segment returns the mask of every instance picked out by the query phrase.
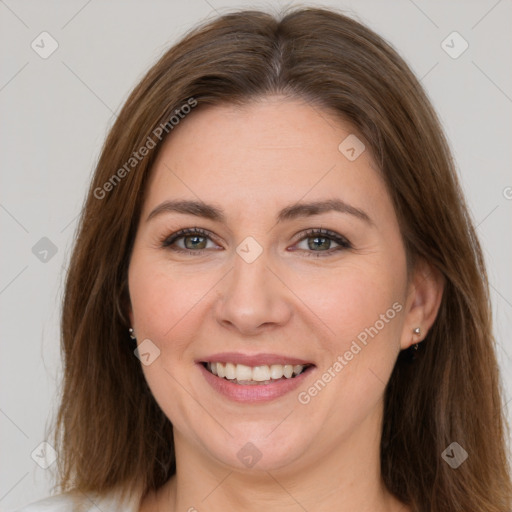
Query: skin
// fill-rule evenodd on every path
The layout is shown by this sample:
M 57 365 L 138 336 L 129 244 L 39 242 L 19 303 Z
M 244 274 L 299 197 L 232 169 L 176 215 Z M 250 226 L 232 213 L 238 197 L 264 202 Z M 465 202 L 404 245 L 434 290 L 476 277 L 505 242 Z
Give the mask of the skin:
M 142 369 L 155 399 L 174 426 L 177 474 L 156 492 L 146 495 L 140 511 L 222 510 L 341 511 L 409 511 L 385 489 L 380 476 L 379 451 L 383 409 L 383 394 L 399 351 L 423 339 L 435 319 L 442 295 L 442 278 L 425 264 L 419 264 L 408 280 L 404 247 L 393 206 L 368 148 L 353 162 L 338 150 L 339 143 L 354 131 L 352 127 L 300 99 L 273 96 L 252 101 L 242 108 L 231 105 L 210 107 L 192 112 L 173 132 L 160 151 L 149 181 L 129 267 L 130 317 L 139 343 L 148 338 L 160 351 L 160 356 Z M 267 403 L 239 404 L 219 394 L 207 382 L 194 361 L 207 355 L 229 351 L 247 354 L 268 353 L 286 354 L 313 362 L 316 366 L 299 389 Z M 403 307 L 307 405 L 298 402 L 298 393 L 308 389 L 350 346 L 360 332 L 372 325 L 397 302 Z M 332 212 L 275 223 L 278 210 L 293 203 L 338 198 L 368 214 L 371 224 L 348 213 Z M 183 213 L 168 212 L 146 219 L 161 202 L 172 199 L 200 200 L 222 207 L 226 216 L 225 224 Z M 192 247 L 196 254 L 178 253 L 160 242 L 179 229 L 196 227 L 210 231 L 216 238 L 179 238 L 173 247 Z M 353 247 L 334 251 L 338 244 L 328 238 L 314 245 L 316 235 L 304 235 L 305 229 L 326 228 L 347 238 Z M 238 245 L 251 235 L 264 251 L 250 264 L 235 252 Z M 254 467 L 248 469 L 236 455 L 247 442 L 252 442 L 263 456 Z M 418 325 L 422 335 L 412 333 Z M 204 250 L 199 255 L 194 243 Z

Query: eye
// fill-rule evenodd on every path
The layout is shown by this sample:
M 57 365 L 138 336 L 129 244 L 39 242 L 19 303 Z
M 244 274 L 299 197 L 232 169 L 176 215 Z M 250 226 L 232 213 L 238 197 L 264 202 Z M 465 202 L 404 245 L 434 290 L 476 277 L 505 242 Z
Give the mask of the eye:
M 351 243 L 344 237 L 335 232 L 324 229 L 312 229 L 307 231 L 299 241 L 299 243 L 306 242 L 306 248 L 300 248 L 301 250 L 305 250 L 305 256 L 310 257 L 310 256 L 321 257 L 330 255 L 335 252 L 352 248 Z M 338 247 L 331 248 L 333 241 Z
M 346 249 L 352 248 L 351 243 L 344 237 L 335 232 L 324 229 L 311 229 L 304 233 L 298 244 L 306 242 L 306 248 L 298 248 L 308 257 L 312 256 L 321 257 L 330 255 L 335 252 Z M 213 247 L 208 247 L 208 242 L 212 242 L 212 233 L 201 228 L 194 227 L 182 229 L 172 234 L 161 241 L 161 247 L 170 249 L 177 252 L 199 255 L 205 250 Z M 333 248 L 331 246 L 334 242 L 337 246 Z M 291 249 L 292 252 L 298 249 Z
M 162 241 L 161 246 L 164 248 L 169 248 L 177 252 L 184 252 L 198 254 L 202 253 L 203 250 L 207 248 L 207 242 L 212 240 L 210 239 L 211 233 L 200 228 L 185 228 L 167 237 Z M 181 244 L 177 242 L 183 242 Z

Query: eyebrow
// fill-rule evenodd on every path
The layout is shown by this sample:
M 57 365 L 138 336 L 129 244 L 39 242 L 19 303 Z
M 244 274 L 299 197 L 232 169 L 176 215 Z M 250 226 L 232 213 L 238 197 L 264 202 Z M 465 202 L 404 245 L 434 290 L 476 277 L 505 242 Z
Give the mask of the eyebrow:
M 329 199 L 327 200 L 293 204 L 282 209 L 277 216 L 277 223 L 298 218 L 313 216 L 332 211 L 336 211 L 342 213 L 351 215 L 371 225 L 374 224 L 366 212 L 339 199 Z M 167 212 L 187 214 L 208 219 L 222 223 L 226 223 L 226 217 L 222 209 L 212 204 L 208 204 L 201 201 L 183 200 L 168 200 L 163 202 L 151 211 L 145 222 L 147 222 L 155 217 Z

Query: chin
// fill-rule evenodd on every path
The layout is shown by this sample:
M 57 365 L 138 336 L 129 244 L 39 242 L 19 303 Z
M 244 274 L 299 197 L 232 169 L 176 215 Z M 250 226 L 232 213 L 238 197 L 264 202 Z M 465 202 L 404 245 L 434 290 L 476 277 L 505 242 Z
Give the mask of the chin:
M 285 421 L 281 427 L 276 427 L 275 421 L 273 426 L 274 432 L 269 428 L 267 423 L 260 425 L 251 424 L 249 428 L 246 422 L 236 427 L 227 425 L 225 426 L 232 436 L 223 431 L 216 435 L 201 439 L 202 448 L 210 453 L 211 457 L 231 470 L 246 472 L 273 471 L 292 465 L 305 456 L 307 448 L 311 443 L 307 442 L 308 433 L 300 431 L 300 426 L 284 425 Z M 312 440 L 315 436 L 310 432 L 308 437 Z M 282 432 L 277 432 L 282 426 Z

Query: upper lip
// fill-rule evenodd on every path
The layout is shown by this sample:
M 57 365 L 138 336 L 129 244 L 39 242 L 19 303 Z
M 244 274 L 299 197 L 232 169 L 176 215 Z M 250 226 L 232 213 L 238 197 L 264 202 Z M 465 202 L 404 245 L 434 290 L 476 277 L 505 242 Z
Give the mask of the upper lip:
M 302 359 L 280 354 L 263 353 L 250 355 L 236 352 L 226 352 L 224 353 L 219 353 L 208 356 L 197 361 L 198 362 L 212 362 L 240 364 L 253 367 L 256 366 L 269 365 L 311 365 L 314 363 Z

